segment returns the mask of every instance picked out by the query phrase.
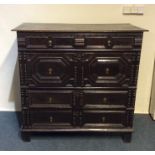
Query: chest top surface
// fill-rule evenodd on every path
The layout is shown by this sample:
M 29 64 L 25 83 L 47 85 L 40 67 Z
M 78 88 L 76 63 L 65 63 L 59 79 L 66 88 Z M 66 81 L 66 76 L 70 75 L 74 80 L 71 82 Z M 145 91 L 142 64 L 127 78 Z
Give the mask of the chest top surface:
M 143 32 L 148 30 L 129 24 L 130 23 L 112 24 L 68 24 L 64 23 L 60 24 L 56 23 L 24 23 L 13 29 L 13 31 L 26 32 Z

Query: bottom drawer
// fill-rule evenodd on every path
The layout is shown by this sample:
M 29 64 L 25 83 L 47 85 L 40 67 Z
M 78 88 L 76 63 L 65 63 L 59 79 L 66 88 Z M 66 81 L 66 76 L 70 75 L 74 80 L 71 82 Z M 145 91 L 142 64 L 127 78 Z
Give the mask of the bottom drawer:
M 72 126 L 72 114 L 71 110 L 48 110 L 32 109 L 34 110 L 30 110 L 30 118 L 31 122 L 30 120 L 32 126 L 34 127 L 35 126 Z
M 29 121 L 29 125 L 33 128 L 59 128 L 63 129 L 68 128 L 72 128 L 77 127 L 90 129 L 94 128 L 98 129 L 109 128 L 125 128 L 132 127 L 133 117 L 134 110 L 84 110 L 80 109 L 76 111 L 68 110 L 62 110 L 54 109 L 56 110 L 49 109 L 51 110 L 39 109 L 30 109 L 28 113 Z M 24 118 L 27 119 L 27 117 Z
M 111 111 L 105 110 L 107 111 L 100 110 L 102 111 L 96 110 L 84 110 L 82 116 L 82 120 L 81 125 L 84 127 L 127 127 L 129 125 L 128 122 L 128 113 L 125 111 Z M 132 121 L 131 119 L 130 121 Z

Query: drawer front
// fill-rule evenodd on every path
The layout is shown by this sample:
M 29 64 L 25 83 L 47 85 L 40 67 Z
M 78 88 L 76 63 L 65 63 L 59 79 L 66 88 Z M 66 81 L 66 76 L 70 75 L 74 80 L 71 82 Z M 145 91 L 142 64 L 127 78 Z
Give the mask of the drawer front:
M 137 55 L 135 54 L 127 53 L 123 53 L 117 52 L 119 53 L 110 52 L 106 52 L 104 53 L 90 53 L 84 54 L 84 69 L 83 81 L 83 85 L 86 86 L 92 86 L 94 87 L 99 86 L 113 87 L 117 86 L 122 87 L 126 87 L 136 85 L 136 79 L 138 67 L 137 67 L 139 63 L 137 60 Z
M 72 110 L 62 110 L 64 109 L 57 110 L 59 109 L 55 110 L 50 109 L 46 110 L 35 108 L 32 108 L 28 109 L 24 109 L 22 110 L 23 122 L 24 126 L 30 128 L 64 128 L 64 129 L 69 127 L 71 128 L 75 127 L 90 128 L 98 128 L 96 129 L 105 128 L 113 128 L 117 127 L 121 128 L 128 127 L 132 127 L 133 125 L 133 119 L 134 111 L 132 110 L 125 111 L 123 110 L 116 110 L 118 111 L 112 110 L 105 110 L 107 111 L 101 110 L 84 110 L 84 109 L 79 112 L 72 112 Z
M 81 125 L 84 127 L 98 127 L 96 128 L 103 127 L 108 127 L 106 128 L 111 127 L 111 128 L 114 127 L 122 127 L 122 128 L 127 126 L 127 116 L 126 111 L 105 111 L 89 110 L 84 110 L 82 114 L 82 121 Z
M 142 33 L 93 33 L 37 33 L 39 32 L 33 33 L 22 33 L 18 32 L 18 43 L 19 47 L 20 47 L 28 49 L 54 49 L 77 48 L 82 48 L 93 49 L 97 48 L 102 49 L 131 49 L 135 47 L 141 47 L 142 37 Z
M 25 39 L 25 47 L 28 49 L 33 49 L 37 48 L 41 49 L 45 49 L 50 47 L 50 42 L 51 42 L 50 38 L 49 38 L 46 36 L 41 36 L 37 35 L 39 36 L 27 36 Z
M 87 109 L 96 109 L 113 108 L 123 108 L 130 107 L 131 105 L 131 103 L 129 103 L 129 91 L 125 90 L 84 90 L 83 93 L 83 97 L 81 103 L 82 108 Z
M 72 114 L 71 110 L 45 110 L 35 109 L 31 109 L 30 112 L 30 120 L 32 127 L 39 126 L 44 126 L 42 127 L 50 126 L 48 127 L 53 126 L 53 127 L 55 126 L 59 127 L 64 126 L 72 126 Z
M 73 91 L 69 90 L 29 90 L 28 97 L 28 102 L 30 107 L 34 107 L 47 108 L 57 108 L 59 109 L 64 108 L 64 109 L 73 108 L 71 107 L 75 104 L 74 101 Z
M 49 53 L 51 54 L 43 53 L 36 54 L 30 53 L 32 54 L 27 54 L 26 63 L 26 76 L 28 81 L 27 82 L 28 85 L 33 87 L 34 86 L 45 86 L 50 87 L 69 86 L 74 86 L 76 85 L 77 77 L 77 71 L 76 62 L 73 61 L 74 54 L 73 53 L 69 53 L 64 55 L 64 53 Z

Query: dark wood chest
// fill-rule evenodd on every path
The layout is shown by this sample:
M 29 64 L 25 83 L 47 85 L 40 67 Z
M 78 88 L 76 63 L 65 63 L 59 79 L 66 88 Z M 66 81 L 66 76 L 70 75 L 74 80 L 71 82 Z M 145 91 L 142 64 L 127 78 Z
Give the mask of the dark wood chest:
M 39 24 L 25 23 L 14 29 L 17 33 L 18 41 L 18 56 L 20 72 L 22 119 L 22 123 L 21 130 L 23 139 L 30 140 L 30 134 L 34 132 L 100 132 L 121 133 L 125 141 L 130 141 L 133 128 L 133 120 L 135 101 L 137 81 L 143 33 L 145 30 L 129 24 L 58 24 Z

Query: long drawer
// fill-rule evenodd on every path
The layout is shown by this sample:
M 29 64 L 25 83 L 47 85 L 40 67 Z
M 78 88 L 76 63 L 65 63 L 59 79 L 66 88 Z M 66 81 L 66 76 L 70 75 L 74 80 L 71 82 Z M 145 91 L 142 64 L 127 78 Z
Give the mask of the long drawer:
M 134 108 L 135 94 L 136 89 L 110 89 L 108 90 L 104 89 L 98 90 L 100 89 L 88 90 L 81 90 L 83 89 L 75 90 L 67 90 L 61 89 L 57 90 L 49 89 L 48 90 L 40 89 L 30 90 L 32 89 L 26 91 L 26 96 L 27 96 L 26 100 L 26 104 L 22 106 L 24 106 L 34 108 L 53 108 L 62 109 L 60 108 L 67 109 L 73 109 L 71 108 L 78 109 L 110 109 L 108 108 L 115 109 L 119 109 L 124 108 L 122 109 L 130 108 Z
M 23 33 L 18 33 L 18 42 L 19 48 L 32 49 L 70 49 L 78 48 L 89 49 L 96 49 L 94 48 L 102 49 L 130 49 L 135 48 L 133 47 L 140 48 L 141 46 L 142 38 L 142 34 L 140 33 L 133 33 L 135 34 L 127 33 L 78 33 Z
M 133 111 L 119 110 L 81 110 L 80 112 L 78 111 L 67 110 L 59 109 L 61 110 L 49 109 L 41 109 L 35 108 L 37 109 L 30 109 L 29 112 L 30 123 L 29 126 L 33 127 L 31 128 L 39 127 L 60 128 L 65 126 L 66 127 L 73 127 L 92 128 L 113 128 L 118 127 L 122 128 L 127 127 L 132 127 Z

